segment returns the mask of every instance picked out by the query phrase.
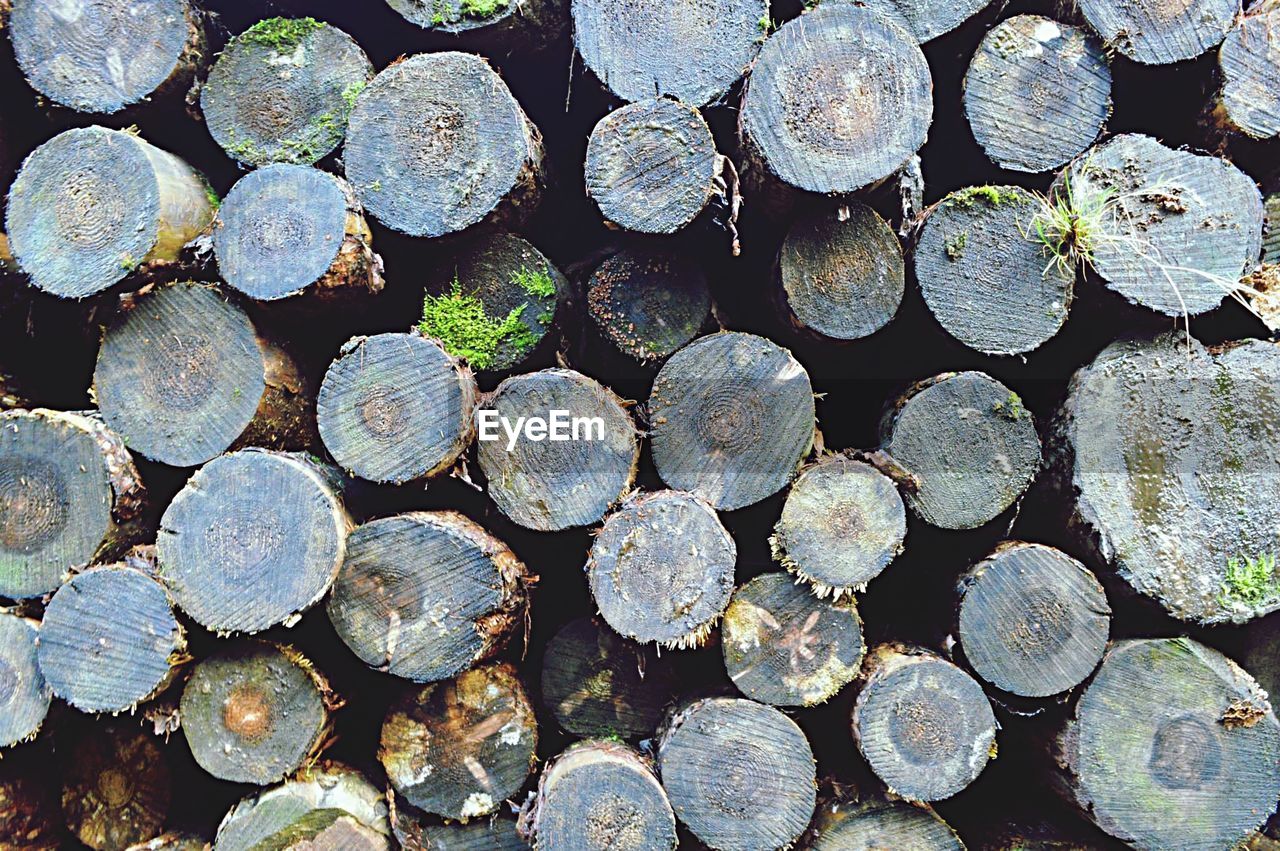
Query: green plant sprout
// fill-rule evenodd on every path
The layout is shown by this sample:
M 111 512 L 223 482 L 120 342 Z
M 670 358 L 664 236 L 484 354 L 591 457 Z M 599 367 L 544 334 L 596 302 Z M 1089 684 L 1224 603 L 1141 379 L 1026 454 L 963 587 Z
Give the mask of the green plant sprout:
M 1225 574 L 1218 600 L 1221 605 L 1228 606 L 1236 602 L 1252 607 L 1259 606 L 1280 595 L 1280 580 L 1276 574 L 1277 557 L 1274 551 L 1255 558 L 1246 555 L 1242 559 L 1234 556 L 1228 560 Z

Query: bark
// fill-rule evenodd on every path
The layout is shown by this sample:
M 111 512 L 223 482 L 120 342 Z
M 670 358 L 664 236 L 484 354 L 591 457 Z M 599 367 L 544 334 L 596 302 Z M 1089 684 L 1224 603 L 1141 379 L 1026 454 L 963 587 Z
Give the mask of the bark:
M 122 851 L 131 845 L 151 839 L 160 833 L 168 813 L 172 794 L 170 768 L 156 738 L 134 726 L 108 724 L 93 726 L 82 731 L 72 746 L 59 755 L 62 778 L 62 811 L 66 827 L 75 838 L 95 851 Z
M 624 249 L 604 260 L 593 272 L 587 286 L 587 311 L 595 329 L 608 344 L 627 358 L 642 365 L 655 365 L 695 338 L 707 326 L 711 316 L 712 301 L 706 274 L 698 264 L 682 255 L 667 251 Z
M 33 739 L 44 723 L 51 702 L 51 690 L 38 665 L 37 650 L 40 623 L 8 611 L 0 611 L 0 749 Z M 6 795 L 20 796 L 22 790 L 8 786 L 0 779 L 0 844 L 15 840 L 6 839 L 5 814 L 7 808 L 4 803 Z

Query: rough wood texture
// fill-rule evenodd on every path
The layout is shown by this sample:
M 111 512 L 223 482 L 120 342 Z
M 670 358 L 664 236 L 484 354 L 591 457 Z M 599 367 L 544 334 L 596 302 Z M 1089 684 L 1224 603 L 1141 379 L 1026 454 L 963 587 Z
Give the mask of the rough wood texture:
M 74 837 L 94 851 L 122 851 L 130 845 L 150 839 L 160 833 L 168 812 L 172 794 L 170 770 L 156 738 L 135 726 L 103 725 L 85 729 L 60 757 L 62 776 L 62 810 L 66 825 Z
M 514 427 L 520 417 L 544 417 L 550 422 L 552 410 L 567 411 L 568 418 L 601 418 L 604 432 L 587 422 L 579 432 L 580 439 L 534 440 L 522 433 L 508 452 L 510 440 L 499 425 L 490 430 L 494 437 L 487 440 L 482 428 L 477 451 L 478 463 L 488 481 L 487 492 L 501 511 L 517 524 L 542 532 L 595 524 L 632 487 L 640 450 L 637 430 L 622 401 L 605 386 L 572 370 L 552 369 L 505 379 L 490 396 L 485 397 L 481 405 L 505 418 Z
M 328 616 L 340 638 L 369 666 L 418 682 L 430 682 L 449 678 L 498 652 L 527 616 L 527 569 L 504 543 L 467 518 L 453 511 L 413 512 L 372 521 L 355 529 L 348 539 L 346 556 L 327 605 Z
M 1016 393 L 981 372 L 946 373 L 914 385 L 886 415 L 881 428 L 887 453 L 911 475 L 913 488 L 907 488 L 907 503 L 924 521 L 945 529 L 973 529 L 993 520 L 1017 502 L 1034 479 L 1041 465 L 1041 446 L 1032 417 Z
M 1154 339 L 1113 343 L 1090 365 L 1077 372 L 1055 430 L 1062 457 L 1054 459 L 1086 534 L 1085 543 L 1137 591 L 1155 599 L 1175 617 L 1203 623 L 1242 622 L 1280 607 L 1280 581 L 1275 576 L 1276 529 L 1280 527 L 1280 502 L 1273 496 L 1280 485 L 1273 475 L 1259 473 L 1280 464 L 1280 445 L 1273 437 L 1280 424 L 1280 404 L 1273 391 L 1280 372 L 1280 345 L 1252 340 L 1211 352 L 1193 340 L 1164 336 Z
M 382 260 L 371 250 L 372 236 L 351 186 L 340 178 L 306 166 L 275 164 L 254 171 L 239 180 L 222 201 L 213 233 L 213 247 L 220 274 L 229 286 L 259 301 L 276 300 L 305 293 L 326 300 L 377 293 L 383 289 Z
M 745 333 L 725 332 L 701 337 L 672 355 L 656 377 L 647 405 L 654 464 L 663 481 L 672 488 L 690 491 L 723 511 L 749 506 L 779 491 L 792 479 L 813 441 L 815 407 L 809 375 L 789 351 L 764 338 Z
M 263 20 L 231 40 L 221 52 L 200 92 L 200 105 L 209 132 L 229 156 L 252 167 L 277 162 L 312 164 L 330 154 L 343 140 L 349 115 L 357 97 L 375 73 L 363 50 L 343 31 L 310 18 L 292 19 L 272 18 Z
M 905 289 L 902 245 L 887 223 L 870 207 L 854 202 L 832 211 L 825 211 L 800 218 L 789 229 L 778 254 L 775 273 L 786 312 L 796 328 L 808 331 L 824 340 L 856 340 L 870 335 L 890 323 L 899 308 Z
M 706 846 L 724 851 L 751 851 L 782 848 L 794 842 L 806 828 L 813 813 L 816 799 L 816 776 L 811 748 L 799 726 L 780 711 L 746 699 L 714 698 L 694 702 L 673 716 L 659 742 L 658 755 L 662 782 L 677 816 Z
M 350 523 L 335 485 L 336 472 L 303 456 L 249 449 L 218 457 L 197 471 L 165 510 L 157 539 L 160 571 L 177 604 L 198 623 L 213 631 L 253 633 L 290 620 L 319 601 L 330 587 L 343 561 Z
M 6 227 L 15 258 L 36 287 L 63 298 L 83 298 L 112 287 L 144 263 L 176 260 L 182 247 L 210 224 L 215 214 L 203 179 L 182 160 L 145 142 L 133 133 L 91 127 L 65 131 L 36 149 L 24 162 L 9 191 Z
M 511 665 L 503 664 L 476 667 L 447 682 L 428 685 L 406 695 L 389 710 L 383 725 L 379 758 L 394 789 L 417 808 L 451 819 L 467 819 L 489 815 L 522 787 L 534 763 L 537 732 L 533 709 Z
M 990 703 L 978 683 L 956 666 L 928 650 L 887 643 L 871 649 L 864 667 L 864 680 L 853 708 L 852 729 L 860 751 L 891 793 L 907 801 L 930 802 L 951 797 L 973 783 L 996 752 L 996 722 Z
M 326 448 L 341 468 L 366 480 L 401 484 L 443 473 L 456 463 L 475 437 L 474 411 L 479 393 L 470 370 L 451 355 L 436 341 L 414 334 L 389 333 L 366 337 L 356 337 L 347 342 L 327 370 L 317 398 L 317 425 Z
M 186 282 L 163 286 L 130 301 L 104 334 L 93 377 L 95 397 L 106 423 L 123 437 L 130 448 L 154 461 L 188 468 L 204 463 L 232 447 L 255 445 L 292 449 L 306 448 L 314 429 L 298 367 L 286 352 L 260 335 L 243 309 L 208 284 Z
M 412 812 L 397 802 L 392 821 L 394 834 L 402 851 L 527 851 L 530 845 L 519 835 L 516 817 L 500 812 L 489 817 L 462 822 L 449 822 Z
M 1280 725 L 1254 679 L 1224 656 L 1188 638 L 1118 641 L 1109 648 L 1098 673 L 1082 695 L 1058 745 L 1057 757 L 1072 797 L 1100 828 L 1139 849 L 1202 849 L 1235 847 L 1274 810 L 1280 795 Z
M 970 187 L 951 193 L 926 213 L 912 256 L 914 272 L 927 307 L 945 330 L 966 346 L 990 355 L 1014 355 L 1032 351 L 1057 334 L 1066 320 L 1073 296 L 1074 270 L 1066 273 L 1058 263 L 1047 262 L 1043 245 L 1030 237 L 1041 204 L 1030 192 L 1015 186 Z
M 146 496 L 141 480 L 122 441 L 95 417 L 37 409 L 0 412 L 0 596 L 15 598 L 37 597 L 58 588 L 68 570 L 119 556 L 135 542 L 141 531 L 138 519 Z
M 698 264 L 684 255 L 662 250 L 623 249 L 602 262 L 592 274 L 587 287 L 587 312 L 600 334 L 622 354 L 642 364 L 653 364 L 667 357 L 697 336 L 710 319 L 712 302 L 706 275 Z
M 1280 134 L 1280 3 L 1265 0 L 1252 6 L 1247 14 L 1240 18 L 1227 34 L 1218 53 L 1218 61 L 1222 77 L 1222 87 L 1219 97 L 1220 107 L 1230 125 L 1252 138 L 1267 139 Z
M 1111 610 L 1101 585 L 1087 568 L 1059 551 L 1036 543 L 1006 542 L 959 579 L 958 636 L 966 662 L 982 679 L 1007 692 L 1024 697 L 1046 697 L 1072 689 L 1092 673 L 1101 658 L 1108 639 Z
M 37 659 L 37 641 L 40 623 L 0 609 L 0 749 L 34 738 L 43 724 L 51 702 L 51 689 L 41 673 Z M 0 828 L 0 843 L 7 842 L 5 831 Z M 3 787 L 0 787 L 0 798 L 3 798 Z M 5 809 L 0 802 L 0 813 Z
M 819 193 L 848 193 L 879 182 L 901 168 L 923 144 L 932 118 L 932 81 L 923 53 L 905 30 L 872 11 L 846 2 L 820 6 L 785 24 L 767 40 L 751 71 L 741 107 L 740 132 L 748 169 L 758 169 L 792 187 Z
M 454 36 L 459 45 L 487 51 L 488 55 L 505 55 L 522 52 L 532 53 L 544 49 L 562 35 L 568 26 L 568 0 L 498 0 L 488 3 L 477 0 L 387 0 L 387 4 L 408 21 L 425 29 Z
M 282 830 L 262 840 L 254 846 L 254 851 L 390 851 L 392 844 L 390 838 L 362 824 L 353 816 L 341 810 L 314 810 Z
M 858 676 L 865 650 L 861 622 L 853 599 L 822 600 L 787 573 L 771 573 L 758 576 L 735 591 L 725 612 L 720 642 L 728 677 L 745 696 L 769 704 L 786 707 L 809 707 L 829 700 Z
M 1168 64 L 1196 57 L 1220 44 L 1239 11 L 1239 0 L 1158 0 L 1154 3 L 1137 0 L 1081 0 L 1079 10 L 1104 41 L 1129 58 L 1144 64 Z
M 964 109 L 974 136 L 989 157 L 1003 168 L 1027 172 L 1040 172 L 1061 166 L 1093 144 L 1111 112 L 1111 71 L 1101 43 L 1088 30 L 1037 15 L 1016 15 L 1001 22 L 985 35 L 968 68 L 964 81 Z
M 382 71 L 361 93 L 352 112 L 344 152 L 345 171 L 365 208 L 384 225 L 412 236 L 436 237 L 462 230 L 485 219 L 510 218 L 516 222 L 531 212 L 544 179 L 541 138 L 503 81 L 480 57 L 454 52 L 415 55 Z
M 915 805 L 900 801 L 873 798 L 864 801 L 820 805 L 811 831 L 812 837 L 809 847 L 813 851 L 879 851 L 883 849 L 901 849 L 905 851 L 964 851 L 965 846 L 953 829 L 926 805 Z
M 920 2 L 916 0 L 867 0 L 864 6 L 881 14 L 908 32 L 921 44 L 925 43 L 958 27 L 989 5 L 989 0 L 961 0 L 947 4 Z

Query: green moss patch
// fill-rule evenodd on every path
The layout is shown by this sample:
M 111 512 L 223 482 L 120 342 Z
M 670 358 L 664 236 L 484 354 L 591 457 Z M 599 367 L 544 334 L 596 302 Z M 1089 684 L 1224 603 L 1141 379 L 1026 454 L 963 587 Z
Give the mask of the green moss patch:
M 1004 203 L 1015 203 L 1022 200 L 1022 196 L 1014 191 L 1004 191 L 999 187 L 987 185 L 966 188 L 952 193 L 946 198 L 948 204 L 966 209 L 974 207 L 977 203 L 984 203 L 993 206 L 998 206 Z
M 500 351 L 506 346 L 522 354 L 533 348 L 540 339 L 521 319 L 527 305 L 522 304 L 513 309 L 500 321 L 489 316 L 482 302 L 474 296 L 462 292 L 460 282 L 455 278 L 450 292 L 437 296 L 428 294 L 424 300 L 423 316 L 418 329 L 425 335 L 438 339 L 449 353 L 467 360 L 472 367 L 483 370 L 493 366 Z
M 1230 558 L 1227 563 L 1226 571 L 1219 595 L 1219 603 L 1225 607 L 1238 603 L 1250 607 L 1257 607 L 1280 596 L 1280 579 L 1277 575 L 1277 556 L 1274 551 L 1255 558 L 1248 556 Z
M 994 403 L 993 409 L 996 414 L 1010 420 L 1016 421 L 1029 417 L 1030 413 L 1025 407 L 1019 395 L 1011 392 L 1007 400 Z
M 237 41 L 242 41 L 262 45 L 272 49 L 279 53 L 292 52 L 302 40 L 325 25 L 313 18 L 309 17 L 293 19 L 277 17 L 261 21 L 237 37 Z
M 556 293 L 554 281 L 545 269 L 530 270 L 526 267 L 523 267 L 512 275 L 511 282 L 517 285 L 528 294 L 537 298 L 545 298 L 554 297 Z

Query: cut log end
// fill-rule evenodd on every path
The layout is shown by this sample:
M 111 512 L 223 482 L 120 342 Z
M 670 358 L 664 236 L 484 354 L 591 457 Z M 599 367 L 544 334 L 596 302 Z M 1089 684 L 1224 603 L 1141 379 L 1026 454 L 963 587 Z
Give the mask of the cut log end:
M 911 34 L 921 45 L 955 29 L 989 5 L 989 0 L 959 0 L 953 3 L 941 4 L 918 3 L 911 0 L 868 0 L 862 5 L 881 14 Z
M 1274 138 L 1280 131 L 1280 36 L 1280 5 L 1260 3 L 1255 6 L 1235 24 L 1224 40 L 1218 54 L 1218 61 L 1223 81 L 1219 101 L 1230 125 L 1250 137 L 1260 139 Z
M 408 807 L 392 794 L 392 829 L 401 851 L 528 851 L 529 845 L 519 834 L 516 817 L 510 813 L 500 812 L 488 817 L 464 822 L 446 821 Z
M 1194 58 L 1221 44 L 1240 9 L 1237 0 L 1162 0 L 1147 4 L 1113 2 L 1109 0 L 1082 0 L 1079 8 L 1084 17 L 1106 43 L 1136 62 L 1153 65 L 1164 65 Z
M 0 612 L 0 749 L 34 738 L 41 728 L 49 709 L 51 698 L 51 690 L 38 665 L 37 642 L 39 623 L 8 612 Z M 5 841 L 5 832 L 0 828 L 0 842 Z M 5 796 L 0 788 L 0 799 Z M 0 815 L 0 824 L 5 820 Z
M 109 725 L 85 730 L 62 757 L 62 809 L 67 829 L 83 844 L 96 851 L 119 851 L 133 844 L 151 839 L 159 833 L 168 814 L 172 792 L 169 766 L 156 738 L 135 727 Z
M 911 849 L 915 851 L 964 851 L 965 847 L 954 830 L 929 807 L 898 801 L 871 799 L 854 803 L 819 805 L 813 829 L 812 851 L 872 851 L 876 849 Z
M 605 260 L 594 272 L 588 284 L 587 299 L 588 314 L 598 331 L 621 353 L 642 364 L 651 364 L 667 357 L 697 336 L 710 317 L 712 301 L 705 273 L 698 265 L 684 256 L 668 252 L 623 250 Z

